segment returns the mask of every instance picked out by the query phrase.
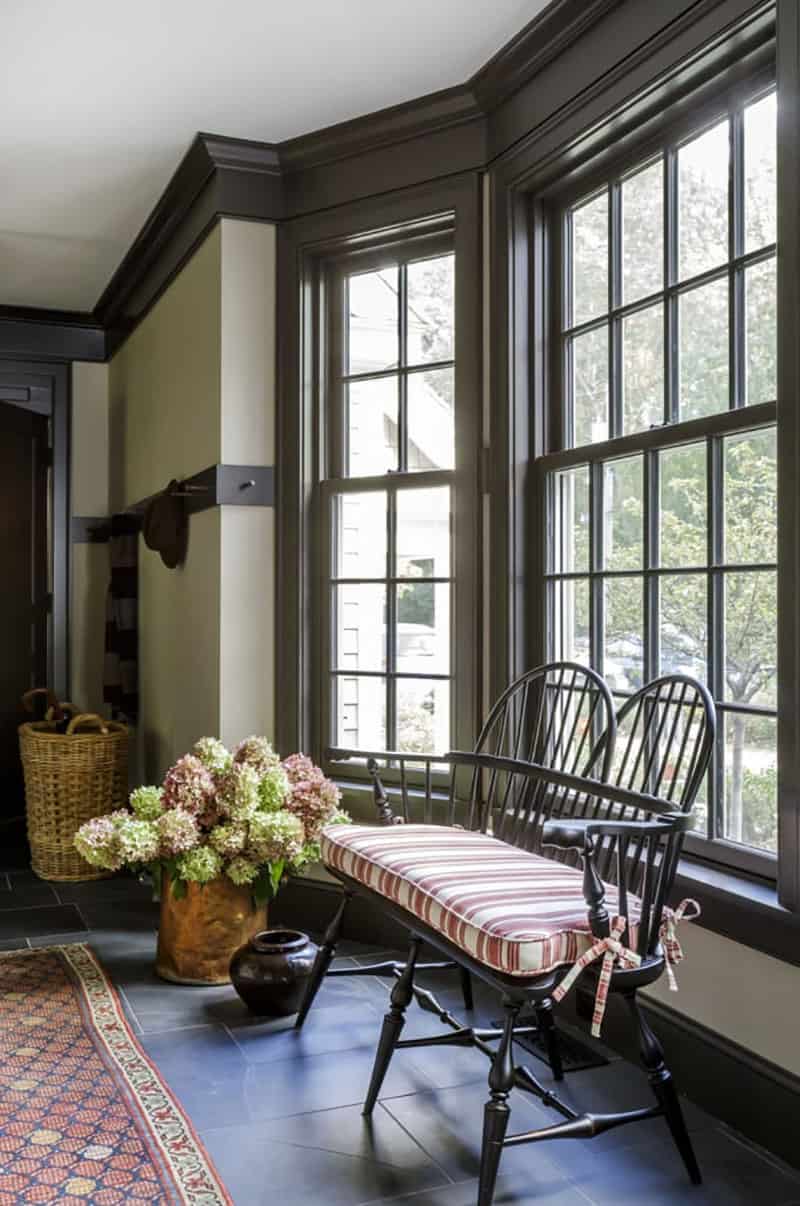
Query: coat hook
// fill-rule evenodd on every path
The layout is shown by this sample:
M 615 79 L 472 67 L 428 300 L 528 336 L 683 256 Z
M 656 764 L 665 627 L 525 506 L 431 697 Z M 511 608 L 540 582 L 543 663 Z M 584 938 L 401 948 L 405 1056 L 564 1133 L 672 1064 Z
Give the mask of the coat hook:
M 255 487 L 255 479 L 249 479 L 240 483 L 239 490 L 243 491 L 247 489 Z

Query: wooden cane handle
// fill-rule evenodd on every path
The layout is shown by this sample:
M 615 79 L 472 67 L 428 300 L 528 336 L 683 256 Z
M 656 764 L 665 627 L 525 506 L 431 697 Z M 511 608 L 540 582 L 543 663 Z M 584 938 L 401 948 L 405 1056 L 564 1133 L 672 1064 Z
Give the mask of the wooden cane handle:
M 104 720 L 98 714 L 90 713 L 80 713 L 72 718 L 67 726 L 66 735 L 70 736 L 74 734 L 78 727 L 89 724 L 95 725 L 102 734 L 108 734 L 108 729 Z

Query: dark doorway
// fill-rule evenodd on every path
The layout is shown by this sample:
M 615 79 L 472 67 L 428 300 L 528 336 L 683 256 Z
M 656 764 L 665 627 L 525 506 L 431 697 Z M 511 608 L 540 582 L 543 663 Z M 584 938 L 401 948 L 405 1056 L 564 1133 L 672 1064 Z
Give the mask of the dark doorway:
M 7 400 L 11 390 L 0 385 L 0 572 L 2 579 L 0 602 L 0 822 L 22 815 L 24 805 L 17 737 L 21 695 L 31 687 L 46 684 L 48 668 L 48 628 L 51 593 L 48 578 L 49 416 Z

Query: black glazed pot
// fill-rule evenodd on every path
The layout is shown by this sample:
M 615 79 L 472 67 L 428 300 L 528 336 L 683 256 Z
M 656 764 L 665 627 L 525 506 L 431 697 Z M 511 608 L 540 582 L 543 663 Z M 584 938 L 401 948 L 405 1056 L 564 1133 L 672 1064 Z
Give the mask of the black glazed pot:
M 298 1011 L 307 979 L 311 972 L 318 948 L 303 932 L 288 929 L 262 930 L 234 953 L 230 966 L 231 982 L 248 1008 L 255 1014 L 276 1017 L 288 1016 Z

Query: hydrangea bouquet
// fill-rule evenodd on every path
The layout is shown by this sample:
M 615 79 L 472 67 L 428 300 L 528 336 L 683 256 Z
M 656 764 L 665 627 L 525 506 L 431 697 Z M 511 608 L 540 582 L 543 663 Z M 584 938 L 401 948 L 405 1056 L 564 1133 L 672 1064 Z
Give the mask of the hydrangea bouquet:
M 257 905 L 274 897 L 284 875 L 319 857 L 318 838 L 324 825 L 349 821 L 339 808 L 340 794 L 337 787 L 301 752 L 281 761 L 265 737 L 250 737 L 241 742 L 231 754 L 218 739 L 204 737 L 169 769 L 161 787 L 145 786 L 132 791 L 128 807 L 90 820 L 75 835 L 75 847 L 88 863 L 113 872 L 127 866 L 138 873 L 150 872 L 157 891 L 165 870 L 176 898 L 185 895 L 187 882 L 205 884 L 224 874 L 236 885 L 250 885 Z

